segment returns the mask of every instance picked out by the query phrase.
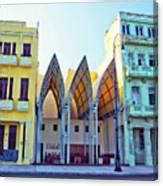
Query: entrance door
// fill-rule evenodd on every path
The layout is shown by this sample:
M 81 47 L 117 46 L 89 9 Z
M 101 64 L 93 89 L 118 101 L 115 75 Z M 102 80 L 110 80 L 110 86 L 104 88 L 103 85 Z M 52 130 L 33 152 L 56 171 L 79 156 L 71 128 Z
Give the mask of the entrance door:
M 16 138 L 17 126 L 10 126 L 9 129 L 9 134 L 8 145 L 8 149 L 13 150 L 17 149 L 16 148 Z
M 3 156 L 3 152 L 4 140 L 4 125 L 0 125 L 0 157 Z
M 42 142 L 41 145 L 41 161 L 43 164 L 44 159 L 43 156 L 44 152 L 43 148 L 44 150 L 43 146 L 44 146 Z
M 134 139 L 135 155 L 135 160 L 136 164 L 144 164 L 145 162 L 145 151 L 144 146 L 145 148 L 144 143 L 144 129 L 141 128 L 137 129 L 139 128 L 135 129 L 134 130 Z

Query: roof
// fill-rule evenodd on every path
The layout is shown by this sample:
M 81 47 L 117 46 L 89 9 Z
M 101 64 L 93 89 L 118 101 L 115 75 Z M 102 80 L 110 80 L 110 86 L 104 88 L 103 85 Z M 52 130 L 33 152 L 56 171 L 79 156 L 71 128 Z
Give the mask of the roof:
M 84 56 L 77 70 L 76 71 L 75 75 L 73 77 L 70 88 L 69 90 L 67 99 L 72 98 L 75 100 L 76 105 L 78 113 L 78 118 L 81 119 L 81 118 L 86 116 L 87 115 L 90 108 L 90 104 L 92 100 L 92 84 L 89 69 L 86 57 Z
M 42 109 L 43 108 L 43 104 L 46 97 L 49 91 L 50 90 L 51 90 L 55 99 L 57 107 L 58 115 L 58 117 L 61 117 L 61 112 L 62 106 L 64 99 L 64 92 L 65 94 L 64 88 L 64 84 L 62 75 L 58 61 L 56 55 L 54 54 L 52 58 L 46 73 L 43 79 L 41 88 L 39 96 L 39 105 Z

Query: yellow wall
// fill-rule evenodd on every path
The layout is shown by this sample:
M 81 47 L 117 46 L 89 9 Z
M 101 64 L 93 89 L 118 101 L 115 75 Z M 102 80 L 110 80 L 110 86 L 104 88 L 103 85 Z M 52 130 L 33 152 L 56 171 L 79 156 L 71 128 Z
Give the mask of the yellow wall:
M 33 161 L 34 156 L 35 122 L 35 116 L 36 90 L 37 81 L 38 59 L 38 33 L 36 28 L 31 28 L 26 26 L 25 22 L 15 22 L 9 21 L 11 22 L 0 21 L 0 42 L 5 43 L 3 42 L 8 42 L 12 43 L 16 42 L 16 57 L 17 63 L 16 65 L 8 64 L 0 64 L 0 77 L 5 77 L 10 78 L 11 76 L 14 80 L 13 85 L 13 109 L 10 111 L 4 111 L 0 110 L 0 123 L 7 125 L 9 123 L 11 124 L 17 122 L 20 129 L 20 123 L 24 123 L 26 126 L 26 146 L 28 146 L 28 153 L 24 162 L 28 164 Z M 29 85 L 28 96 L 29 102 L 28 100 L 29 107 L 28 111 L 18 111 L 17 107 L 19 102 L 20 92 L 21 78 L 29 78 Z M 23 43 L 31 43 L 31 58 L 30 56 L 31 65 L 25 67 L 19 64 L 22 59 L 23 47 Z M 9 81 L 8 84 L 8 89 L 7 96 L 9 93 Z M 9 58 L 13 56 L 11 55 L 6 57 Z M 19 136 L 21 135 L 18 133 L 16 134 Z M 2 57 L 2 54 L 0 54 L 0 57 Z M 24 163 L 20 162 L 18 163 Z M 27 153 L 27 149 L 26 152 Z

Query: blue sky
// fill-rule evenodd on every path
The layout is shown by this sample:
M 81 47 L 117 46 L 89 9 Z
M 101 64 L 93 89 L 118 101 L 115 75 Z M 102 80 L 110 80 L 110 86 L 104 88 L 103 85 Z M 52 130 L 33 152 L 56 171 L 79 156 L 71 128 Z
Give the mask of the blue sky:
M 0 20 L 17 20 L 26 21 L 29 26 L 36 26 L 39 20 L 39 60 L 40 64 L 39 69 L 41 73 L 45 73 L 48 65 L 53 54 L 55 52 L 59 61 L 64 77 L 69 67 L 76 69 L 84 55 L 88 56 L 87 57 L 88 63 L 91 70 L 96 70 L 102 62 L 104 58 L 104 54 L 105 50 L 104 45 L 104 40 L 105 32 L 110 26 L 119 11 L 127 11 L 136 13 L 153 14 L 153 7 L 152 0 L 145 0 L 123 1 L 111 1 L 99 3 L 72 3 L 50 4 L 39 4 L 5 5 L 0 5 Z

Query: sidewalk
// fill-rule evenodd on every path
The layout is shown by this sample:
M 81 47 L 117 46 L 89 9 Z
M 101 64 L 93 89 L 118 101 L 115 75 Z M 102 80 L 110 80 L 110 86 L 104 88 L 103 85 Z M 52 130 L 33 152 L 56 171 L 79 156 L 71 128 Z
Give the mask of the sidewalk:
M 157 175 L 156 171 L 154 171 L 152 167 L 139 166 L 131 167 L 123 166 L 122 168 L 122 172 L 115 172 L 113 166 L 60 166 L 30 165 L 0 165 L 0 176 L 7 177 L 34 177 L 55 178 L 66 178 L 81 179 L 79 178 L 86 179 L 109 179 L 136 180 L 153 180 L 157 179 Z

